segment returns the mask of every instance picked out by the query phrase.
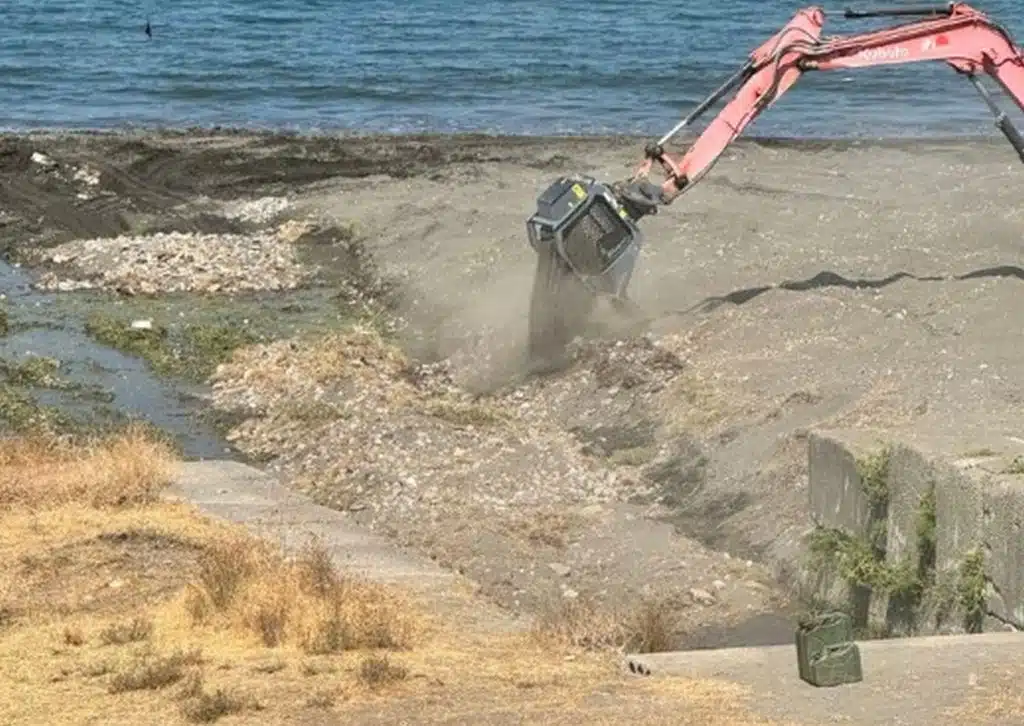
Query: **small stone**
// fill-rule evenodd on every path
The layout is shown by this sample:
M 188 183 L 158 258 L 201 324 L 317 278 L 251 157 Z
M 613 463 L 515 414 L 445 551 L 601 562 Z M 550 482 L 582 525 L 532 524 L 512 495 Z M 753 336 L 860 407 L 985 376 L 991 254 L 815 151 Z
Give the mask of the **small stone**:
M 554 562 L 556 563 L 549 563 L 548 568 L 558 576 L 565 577 L 569 575 L 571 571 L 570 567 L 562 563 Z
M 721 580 L 715 580 L 712 584 L 713 588 L 718 591 L 723 590 L 727 586 L 725 582 Z
M 51 167 L 55 166 L 55 162 L 48 156 L 40 152 L 33 152 L 30 159 L 35 163 L 47 167 Z
M 313 225 L 307 221 L 289 220 L 279 226 L 277 233 L 279 238 L 286 243 L 295 243 L 303 236 L 308 233 L 313 229 Z
M 138 320 L 134 320 L 130 325 L 131 329 L 138 330 L 151 330 L 153 326 L 151 320 L 147 319 L 140 319 Z
M 716 602 L 715 597 L 710 593 L 705 590 L 698 588 L 691 588 L 689 592 L 690 596 L 696 602 L 703 605 L 711 605 Z
M 568 599 L 574 599 L 578 598 L 579 594 L 577 591 L 570 588 L 566 588 L 562 594 L 563 598 Z
M 99 173 L 87 167 L 82 167 L 77 170 L 73 176 L 75 180 L 90 186 L 95 186 L 99 184 L 100 178 Z
M 107 587 L 114 589 L 118 589 L 123 588 L 125 584 L 123 580 L 119 579 L 111 580 Z

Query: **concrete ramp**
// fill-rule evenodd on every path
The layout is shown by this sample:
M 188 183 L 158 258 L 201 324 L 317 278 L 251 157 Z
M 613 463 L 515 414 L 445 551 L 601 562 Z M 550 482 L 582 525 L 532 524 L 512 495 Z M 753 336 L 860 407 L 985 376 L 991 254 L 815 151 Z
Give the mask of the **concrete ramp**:
M 754 694 L 752 706 L 759 715 L 806 724 L 846 723 L 861 726 L 928 726 L 970 723 L 1000 726 L 1020 726 L 1022 714 L 995 714 L 967 721 L 952 712 L 973 697 L 983 698 L 986 689 L 1013 683 L 1021 684 L 1024 677 L 1024 633 L 987 633 L 974 635 L 953 635 L 859 642 L 864 678 L 860 683 L 828 688 L 816 688 L 798 678 L 795 645 L 678 652 L 628 656 L 625 664 L 631 672 L 650 677 L 684 677 L 722 679 L 752 687 Z
M 328 549 L 336 565 L 344 571 L 379 582 L 393 584 L 428 597 L 434 611 L 439 607 L 457 611 L 464 622 L 485 623 L 492 628 L 515 629 L 521 626 L 512 617 L 474 596 L 472 583 L 426 558 L 403 550 L 392 542 L 357 525 L 343 513 L 317 504 L 307 497 L 284 486 L 275 477 L 248 465 L 227 459 L 181 463 L 176 481 L 167 494 L 190 502 L 206 515 L 244 526 L 257 535 L 293 552 L 315 539 Z

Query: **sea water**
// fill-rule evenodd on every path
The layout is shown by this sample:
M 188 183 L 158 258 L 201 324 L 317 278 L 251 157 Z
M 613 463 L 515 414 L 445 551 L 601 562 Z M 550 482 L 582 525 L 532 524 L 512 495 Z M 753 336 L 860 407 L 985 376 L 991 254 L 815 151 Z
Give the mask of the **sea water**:
M 591 0 L 581 3 L 528 0 L 3 0 L 0 4 L 0 126 L 6 129 L 216 126 L 363 132 L 475 131 L 520 134 L 627 133 L 660 135 L 740 66 L 748 53 L 780 28 L 804 4 L 774 0 L 644 0 Z M 990 113 L 970 84 L 942 63 L 808 74 L 747 130 L 752 135 L 821 137 L 994 134 Z M 996 19 L 1024 44 L 1024 0 L 981 0 L 975 5 Z M 853 33 L 906 19 L 844 20 L 841 5 L 825 5 L 827 34 Z

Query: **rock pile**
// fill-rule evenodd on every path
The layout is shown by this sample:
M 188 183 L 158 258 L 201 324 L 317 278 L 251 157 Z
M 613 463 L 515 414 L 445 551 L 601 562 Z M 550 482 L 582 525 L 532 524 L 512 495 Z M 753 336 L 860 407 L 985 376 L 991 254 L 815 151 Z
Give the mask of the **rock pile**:
M 187 292 L 228 293 L 269 290 L 276 291 L 292 289 L 303 283 L 315 271 L 307 269 L 297 260 L 295 247 L 271 232 L 249 235 L 184 233 L 172 232 L 141 236 L 127 236 L 72 241 L 37 253 L 37 262 L 62 266 L 71 271 L 67 277 L 52 271 L 46 272 L 36 284 L 39 289 L 63 291 L 91 287 L 111 289 L 126 294 L 153 294 L 165 292 Z
M 413 520 L 459 515 L 472 511 L 502 514 L 514 506 L 548 506 L 616 500 L 624 494 L 622 482 L 581 455 L 579 443 L 560 427 L 543 425 L 538 415 L 511 402 L 475 400 L 452 385 L 443 367 L 420 367 L 407 362 L 401 352 L 368 330 L 307 341 L 282 341 L 238 351 L 231 362 L 220 367 L 213 377 L 215 406 L 219 409 L 251 417 L 233 431 L 232 438 L 251 454 L 273 457 L 287 479 L 301 482 L 304 487 L 340 508 L 366 510 L 384 525 L 411 525 Z
M 289 208 L 290 204 L 288 198 L 278 197 L 262 197 L 257 199 L 245 200 L 233 200 L 222 204 L 221 214 L 228 219 L 238 220 L 260 225 L 269 223 Z

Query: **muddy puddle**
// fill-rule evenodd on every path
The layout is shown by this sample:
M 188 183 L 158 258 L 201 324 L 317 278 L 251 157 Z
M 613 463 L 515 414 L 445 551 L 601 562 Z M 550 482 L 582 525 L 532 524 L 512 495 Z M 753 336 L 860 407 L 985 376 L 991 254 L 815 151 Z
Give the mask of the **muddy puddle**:
M 0 428 L 17 429 L 37 406 L 60 418 L 90 428 L 136 420 L 148 422 L 175 440 L 184 458 L 245 458 L 222 434 L 230 422 L 218 420 L 208 404 L 209 388 L 204 382 L 219 362 L 238 346 L 338 328 L 362 314 L 354 306 L 352 291 L 373 286 L 358 247 L 351 244 L 351 229 L 322 229 L 300 248 L 302 263 L 320 271 L 310 285 L 293 290 L 231 295 L 205 295 L 186 292 L 149 296 L 124 296 L 98 289 L 51 292 L 32 287 L 38 272 L 0 257 L 0 323 L 0 378 Z
M 244 458 L 238 450 L 225 440 L 217 423 L 209 417 L 207 408 L 208 386 L 184 376 L 160 374 L 146 359 L 97 342 L 87 331 L 86 323 L 97 315 L 128 325 L 135 320 L 173 332 L 187 325 L 237 331 L 249 341 L 267 340 L 340 325 L 346 318 L 345 310 L 336 303 L 336 291 L 323 287 L 234 298 L 200 298 L 186 294 L 144 298 L 123 298 L 103 291 L 43 292 L 32 288 L 32 273 L 0 260 L 0 285 L 9 331 L 0 340 L 0 358 L 7 369 L 17 369 L 43 358 L 51 359 L 58 384 L 17 381 L 4 384 L 30 396 L 38 405 L 52 408 L 87 426 L 113 424 L 132 419 L 145 421 L 161 429 L 178 443 L 185 458 Z
M 240 458 L 238 452 L 224 440 L 213 425 L 202 420 L 203 395 L 207 392 L 203 386 L 164 380 L 152 373 L 145 361 L 97 343 L 85 333 L 85 321 L 92 310 L 111 305 L 97 293 L 42 293 L 33 289 L 31 276 L 19 267 L 0 261 L 0 290 L 3 294 L 8 323 L 8 333 L 0 339 L 0 356 L 9 367 L 19 368 L 41 357 L 52 359 L 56 368 L 53 377 L 58 382 L 15 386 L 41 406 L 54 408 L 83 424 L 100 426 L 132 419 L 147 421 L 167 433 L 176 441 L 186 458 Z

